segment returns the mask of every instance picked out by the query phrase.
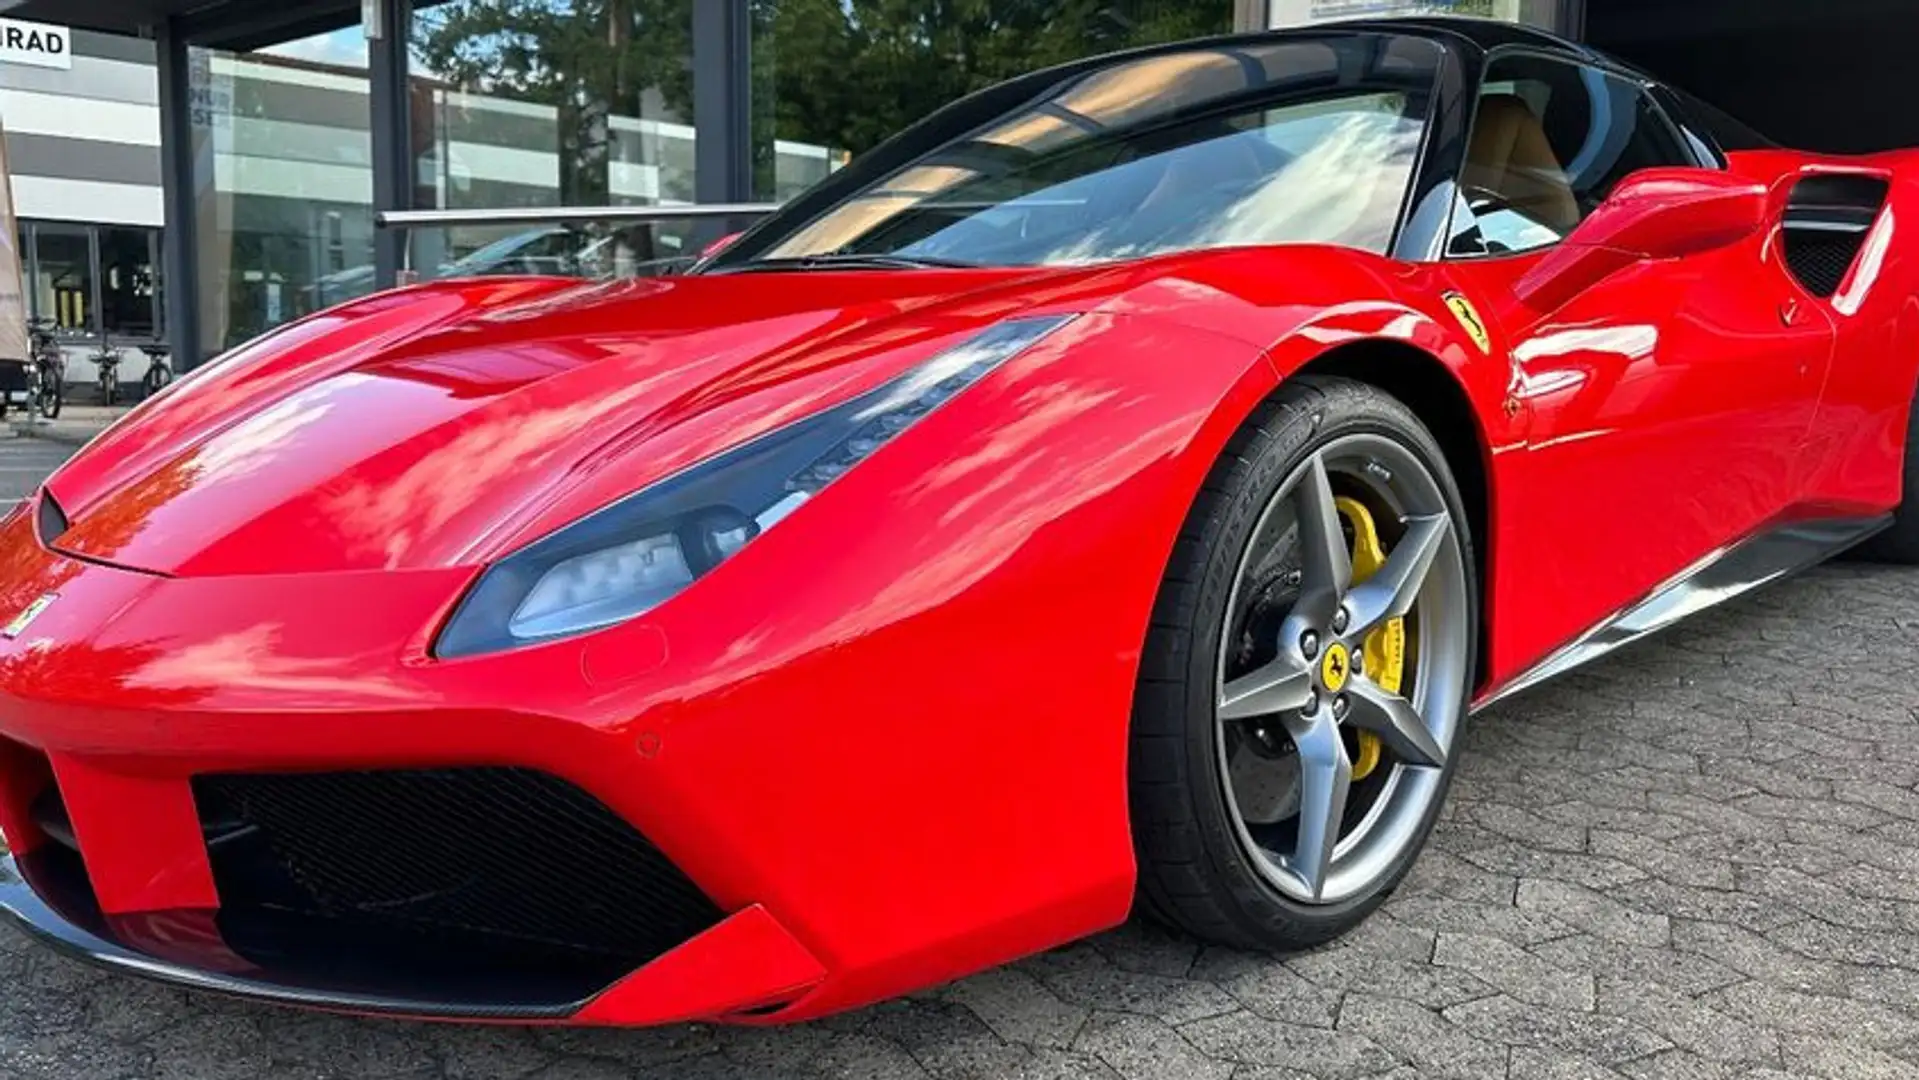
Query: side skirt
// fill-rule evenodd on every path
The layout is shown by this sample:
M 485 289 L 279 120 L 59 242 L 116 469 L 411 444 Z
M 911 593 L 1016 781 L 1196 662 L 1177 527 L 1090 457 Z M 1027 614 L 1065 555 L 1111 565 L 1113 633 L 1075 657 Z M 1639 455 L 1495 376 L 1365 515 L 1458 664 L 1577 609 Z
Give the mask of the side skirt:
M 1638 602 L 1598 624 L 1533 667 L 1474 702 L 1474 712 L 1601 657 L 1625 645 L 1665 629 L 1694 614 L 1730 601 L 1755 589 L 1829 559 L 1886 528 L 1893 519 L 1888 515 L 1882 517 L 1808 520 L 1771 529 L 1714 552 Z

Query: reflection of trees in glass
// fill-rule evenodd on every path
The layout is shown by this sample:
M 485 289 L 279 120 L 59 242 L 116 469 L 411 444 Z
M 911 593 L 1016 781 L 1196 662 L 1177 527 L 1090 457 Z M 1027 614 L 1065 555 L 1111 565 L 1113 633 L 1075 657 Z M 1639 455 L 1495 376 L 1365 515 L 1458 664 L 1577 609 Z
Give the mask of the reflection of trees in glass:
M 753 0 L 753 81 L 756 188 L 767 195 L 775 191 L 773 138 L 857 153 L 957 97 L 1023 72 L 1105 51 L 1228 31 L 1234 0 Z M 696 0 L 451 0 L 417 8 L 412 49 L 423 68 L 466 91 L 551 106 L 559 112 L 562 197 L 568 201 L 604 201 L 608 195 L 609 115 L 691 119 L 691 11 Z
M 691 117 L 691 0 L 450 0 L 417 9 L 412 45 L 417 60 L 428 71 L 469 92 L 550 106 L 558 110 L 562 199 L 571 202 L 608 202 L 612 138 L 609 116 L 668 118 Z
M 772 193 L 772 138 L 862 152 L 890 134 L 964 94 L 1039 68 L 1111 50 L 1226 32 L 1232 26 L 1233 0 L 752 0 L 756 189 Z

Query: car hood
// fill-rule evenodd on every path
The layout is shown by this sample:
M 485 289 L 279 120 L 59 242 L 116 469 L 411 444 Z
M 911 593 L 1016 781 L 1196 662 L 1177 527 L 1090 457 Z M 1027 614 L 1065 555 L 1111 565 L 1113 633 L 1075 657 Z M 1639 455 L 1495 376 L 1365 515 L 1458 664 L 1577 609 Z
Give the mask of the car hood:
M 69 522 L 52 545 L 72 555 L 140 570 L 179 576 L 440 567 L 476 563 L 726 447 L 866 389 L 967 333 L 1040 303 L 1083 302 L 1111 289 L 1093 270 L 758 273 L 584 284 L 554 279 L 491 279 L 440 284 L 382 294 L 316 315 L 212 363 L 131 413 L 56 473 L 47 486 Z

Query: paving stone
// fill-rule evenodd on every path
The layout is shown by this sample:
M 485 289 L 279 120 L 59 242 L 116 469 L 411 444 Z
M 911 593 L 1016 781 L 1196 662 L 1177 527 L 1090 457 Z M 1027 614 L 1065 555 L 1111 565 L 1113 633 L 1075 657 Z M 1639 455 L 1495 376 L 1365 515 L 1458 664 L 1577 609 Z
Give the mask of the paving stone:
M 492 1080 L 498 1078 L 527 1076 L 552 1063 L 553 1054 L 539 1046 L 530 1031 L 498 1027 L 471 1029 L 444 1040 L 441 1046 L 441 1064 L 446 1080 Z
M 1723 1064 L 1781 1065 L 1777 1036 L 1767 1028 L 1714 1009 L 1693 997 L 1654 983 L 1612 979 L 1599 980 L 1597 1008 L 1604 1014 L 1627 1018 L 1670 1041 L 1682 1051 Z
M 1587 849 L 1587 828 L 1581 824 L 1554 821 L 1525 809 L 1497 802 L 1472 802 L 1460 800 L 1457 804 L 1458 819 L 1471 823 L 1492 834 L 1540 850 L 1583 854 Z
M 1338 1030 L 1366 1036 L 1425 1076 L 1478 1080 L 1504 1072 L 1508 1053 L 1503 1045 L 1486 1041 L 1428 1010 L 1401 999 L 1356 994 L 1348 996 L 1340 1010 Z
M 1575 928 L 1548 915 L 1515 907 L 1508 899 L 1500 903 L 1485 903 L 1416 896 L 1395 898 L 1388 908 L 1402 923 L 1442 932 L 1492 937 L 1524 946 L 1571 935 Z
M 1030 1057 L 1030 1048 L 1012 1045 L 995 1035 L 974 1013 L 960 1005 L 938 1000 L 904 999 L 882 1003 L 869 1009 L 870 1019 L 860 1033 L 902 1048 L 920 1067 L 935 1078 L 955 1078 L 1002 1075 Z
M 1234 1011 L 1241 1007 L 1229 992 L 1210 982 L 1125 971 L 1090 953 L 1084 945 L 1031 959 L 1021 966 L 1064 1002 L 1090 1009 L 1103 1009 L 1148 1015 L 1172 1024 Z
M 930 1080 L 930 1074 L 902 1048 L 886 1040 L 855 1033 L 834 1040 L 811 1065 L 816 1075 L 853 1080 Z
M 1741 981 L 1746 976 L 1710 958 L 1669 948 L 1632 945 L 1599 939 L 1585 934 L 1577 934 L 1530 946 L 1527 951 L 1562 970 L 1587 973 L 1597 978 L 1656 983 L 1686 994 L 1697 994 Z
M 1657 839 L 1634 833 L 1597 828 L 1590 831 L 1590 849 L 1593 854 L 1616 859 L 1639 867 L 1656 877 L 1677 885 L 1728 891 L 1736 886 L 1731 862 L 1685 850 Z
M 1784 989 L 1815 994 L 1843 994 L 1854 971 L 1844 965 L 1810 957 L 1775 940 L 1740 927 L 1711 922 L 1681 919 L 1673 922 L 1674 948 L 1682 954 L 1707 957 L 1746 977 Z
M 1540 880 L 1554 880 L 1577 884 L 1593 889 L 1605 890 L 1647 878 L 1647 871 L 1616 859 L 1590 855 L 1535 850 L 1514 842 L 1502 841 L 1496 844 L 1458 853 L 1463 860 L 1490 872 Z
M 1561 881 L 1521 878 L 1516 897 L 1516 906 L 1523 911 L 1537 912 L 1556 919 L 1596 937 L 1625 944 L 1657 947 L 1667 945 L 1670 939 L 1670 924 L 1666 915 L 1641 910 L 1586 888 Z
M 1623 1063 L 1616 1069 L 1621 1075 L 1637 1080 L 1748 1080 L 1754 1071 L 1752 1066 L 1745 1064 L 1726 1064 L 1682 1050 L 1674 1049 Z
M 1233 1014 L 1198 1020 L 1181 1027 L 1180 1032 L 1192 1045 L 1214 1058 L 1252 1065 L 1281 1065 L 1331 1080 L 1365 1076 L 1385 1071 L 1398 1063 L 1392 1054 L 1364 1035 L 1267 1020 L 1244 1010 Z
M 1122 970 L 1173 977 L 1186 977 L 1203 945 L 1194 939 L 1174 933 L 1151 922 L 1134 920 L 1117 929 L 1091 939 L 1090 944 L 1114 965 Z
M 1222 1080 L 1232 1074 L 1236 1063 L 1206 1056 L 1170 1027 L 1154 1019 L 1129 1014 L 1097 1013 L 1090 1018 L 1075 1041 L 1075 1049 L 1094 1055 L 1126 1080 Z
M 1517 1046 L 1511 1052 L 1507 1076 L 1508 1080 L 1622 1080 L 1622 1074 L 1590 1059 L 1555 1049 L 1529 1046 Z
M 1464 969 L 1518 1001 L 1544 1008 L 1583 1011 L 1593 1010 L 1595 999 L 1594 978 L 1589 974 L 1564 970 L 1502 939 L 1441 933 L 1438 937 L 1433 962 L 1442 966 Z
M 1733 1015 L 1786 1032 L 1816 1035 L 1877 1047 L 1895 1044 L 1919 1037 L 1919 1014 L 1846 998 L 1805 994 L 1749 981 L 1703 995 L 1699 1000 Z
M 1617 886 L 1605 892 L 1608 898 L 1642 912 L 1658 912 L 1672 919 L 1687 919 L 1732 925 L 1763 932 L 1805 919 L 1804 913 L 1771 897 L 1734 891 L 1695 888 L 1653 878 Z
M 1249 1010 L 1265 1018 L 1312 1026 L 1331 1028 L 1335 1021 L 1341 997 L 1340 991 L 1323 987 L 1304 978 L 1274 958 L 1222 948 L 1208 948 L 1193 967 L 1191 976 L 1218 985 Z
M 1833 1080 L 1911 1080 L 1919 1071 L 1911 1061 L 1901 1059 L 1855 1042 L 1795 1036 L 1789 1036 L 1783 1041 L 1786 1066 L 1796 1073 Z
M 1619 1017 L 1544 1009 L 1530 1006 L 1508 996 L 1502 995 L 1448 1008 L 1441 1014 L 1454 1023 L 1510 1045 L 1552 1048 L 1611 1064 L 1670 1048 L 1671 1042 L 1641 1026 Z
M 1012 1043 L 1061 1048 L 1069 1047 L 1090 1012 L 1084 1007 L 1067 1004 L 1035 978 L 1019 967 L 1006 967 L 986 972 L 948 987 L 945 993 L 946 998 L 970 1010 L 1001 1038 Z
M 1017 1064 L 1004 1074 L 1005 1080 L 1119 1080 L 1119 1074 L 1106 1064 L 1090 1054 L 1046 1048 L 1033 1050 L 1027 1060 Z

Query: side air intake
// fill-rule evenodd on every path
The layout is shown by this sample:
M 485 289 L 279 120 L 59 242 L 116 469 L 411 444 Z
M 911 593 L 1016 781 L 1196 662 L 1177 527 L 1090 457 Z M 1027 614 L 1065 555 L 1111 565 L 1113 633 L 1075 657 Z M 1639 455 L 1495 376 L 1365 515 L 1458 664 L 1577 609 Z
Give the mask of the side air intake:
M 1852 175 L 1810 176 L 1794 186 L 1785 219 L 1785 261 L 1791 273 L 1810 294 L 1828 300 L 1838 292 L 1859 256 L 1866 237 L 1890 194 L 1888 182 L 1876 177 Z

